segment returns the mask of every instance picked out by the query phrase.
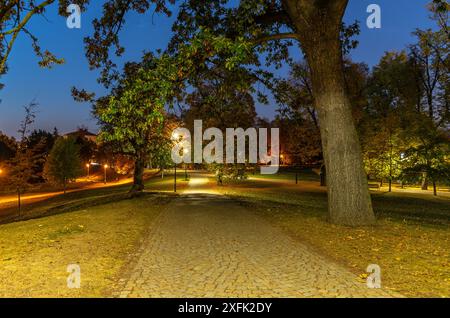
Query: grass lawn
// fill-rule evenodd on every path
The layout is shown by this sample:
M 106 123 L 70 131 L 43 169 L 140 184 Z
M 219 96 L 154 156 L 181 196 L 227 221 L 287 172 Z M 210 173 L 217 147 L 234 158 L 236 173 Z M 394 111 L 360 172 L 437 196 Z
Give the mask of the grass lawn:
M 319 181 L 320 177 L 317 173 L 309 169 L 299 169 L 297 172 L 293 169 L 280 168 L 280 170 L 278 173 L 270 175 L 263 175 L 258 172 L 254 174 L 249 174 L 249 179 L 282 180 L 289 180 L 295 183 L 296 173 L 297 175 L 298 181 Z
M 253 210 L 275 225 L 281 227 L 294 237 L 309 245 L 315 250 L 327 257 L 345 265 L 364 281 L 366 277 L 366 269 L 369 264 L 377 264 L 381 267 L 383 287 L 397 291 L 408 297 L 450 297 L 450 199 L 443 197 L 437 198 L 395 193 L 387 194 L 378 193 L 372 195 L 374 208 L 378 218 L 377 226 L 358 228 L 333 225 L 326 221 L 327 209 L 326 194 L 318 187 L 301 183 L 297 186 L 255 179 L 246 181 L 239 185 L 226 185 L 220 190 L 225 194 L 240 199 Z
M 167 193 L 144 195 L 138 198 L 126 199 L 130 185 L 122 185 L 115 187 L 89 190 L 58 196 L 26 207 L 25 212 L 27 216 L 36 218 L 24 221 L 0 225 L 0 297 L 95 297 L 108 296 L 111 289 L 127 259 L 127 255 L 134 251 L 145 232 L 162 210 L 163 206 L 171 195 Z M 145 183 L 149 191 L 171 192 L 173 188 L 173 176 L 168 175 L 164 179 L 152 178 Z M 81 268 L 81 289 L 68 289 L 66 280 L 69 275 L 66 271 L 69 264 L 78 264 Z M 181 190 L 188 183 L 182 181 L 180 173 L 178 186 Z
M 88 208 L 84 210 L 56 215 L 43 218 L 8 224 L 0 225 L 0 297 L 94 297 L 107 296 L 130 252 L 134 250 L 139 240 L 160 212 L 162 199 L 155 196 L 144 196 L 144 197 Z M 69 275 L 66 271 L 69 264 L 78 264 L 81 268 L 81 289 L 68 289 L 66 280 Z

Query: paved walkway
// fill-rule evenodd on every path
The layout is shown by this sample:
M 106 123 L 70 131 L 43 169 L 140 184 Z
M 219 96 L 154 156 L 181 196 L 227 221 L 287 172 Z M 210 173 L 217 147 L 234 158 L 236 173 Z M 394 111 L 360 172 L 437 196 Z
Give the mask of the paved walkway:
M 287 235 L 233 200 L 219 195 L 195 193 L 195 188 L 200 183 L 197 179 L 189 191 L 168 205 L 144 241 L 131 264 L 128 272 L 120 282 L 118 291 L 114 295 L 120 297 L 389 297 L 395 295 L 383 290 L 367 288 L 365 284 L 359 282 L 356 276 L 340 266 L 329 261 Z

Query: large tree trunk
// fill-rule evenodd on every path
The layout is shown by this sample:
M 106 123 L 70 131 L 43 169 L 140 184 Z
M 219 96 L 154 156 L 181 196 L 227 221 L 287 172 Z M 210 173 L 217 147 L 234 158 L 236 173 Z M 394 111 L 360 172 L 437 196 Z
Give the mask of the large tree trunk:
M 144 189 L 144 167 L 145 165 L 143 160 L 139 157 L 135 160 L 134 170 L 133 185 L 131 191 L 132 192 L 142 192 Z
M 375 222 L 368 186 L 367 178 L 363 165 L 362 154 L 358 135 L 353 120 L 350 101 L 346 93 L 342 57 L 341 43 L 339 37 L 342 18 L 347 4 L 347 0 L 319 1 L 292 1 L 286 1 L 286 8 L 299 36 L 302 48 L 311 70 L 311 74 L 315 104 L 318 113 L 325 164 L 327 171 L 328 202 L 329 218 L 331 222 L 351 226 L 369 225 Z

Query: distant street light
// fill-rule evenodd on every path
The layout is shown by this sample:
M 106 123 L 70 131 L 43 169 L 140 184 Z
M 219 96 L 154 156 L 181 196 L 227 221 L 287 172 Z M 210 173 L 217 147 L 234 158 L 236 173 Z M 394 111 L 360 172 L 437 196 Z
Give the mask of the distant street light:
M 107 172 L 108 166 L 106 163 L 104 166 L 104 182 L 106 185 L 107 181 Z
M 86 164 L 87 172 L 87 177 L 89 180 L 90 174 L 90 163 L 88 163 Z

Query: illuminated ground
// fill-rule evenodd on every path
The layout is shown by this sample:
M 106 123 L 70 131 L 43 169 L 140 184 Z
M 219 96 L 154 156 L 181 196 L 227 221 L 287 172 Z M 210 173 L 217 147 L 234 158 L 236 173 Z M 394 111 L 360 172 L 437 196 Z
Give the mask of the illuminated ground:
M 316 180 L 303 179 L 297 184 L 292 180 L 269 180 L 255 177 L 240 183 L 225 182 L 224 186 L 217 186 L 213 176 L 194 172 L 188 186 L 182 170 L 178 176 L 178 195 L 173 195 L 173 176 L 167 173 L 165 178 L 153 178 L 146 183 L 147 195 L 130 200 L 123 200 L 122 196 L 128 192 L 128 185 L 77 192 L 44 200 L 28 211 L 37 217 L 46 211 L 57 214 L 27 221 L 0 225 L 0 297 L 36 297 L 183 296 L 257 296 L 316 297 L 377 296 L 402 295 L 412 297 L 450 297 L 450 201 L 446 195 L 434 196 L 421 193 L 387 193 L 373 190 L 373 201 L 378 220 L 376 227 L 350 228 L 326 223 L 326 191 Z M 370 264 L 379 264 L 382 272 L 382 290 L 370 290 L 365 287 L 366 267 Z M 68 289 L 66 266 L 72 263 L 80 264 L 82 276 L 81 289 Z
M 121 297 L 386 297 L 399 295 L 385 290 L 369 289 L 358 277 L 339 265 L 321 256 L 268 223 L 232 199 L 213 193 L 212 186 L 205 177 L 193 178 L 183 195 L 167 206 L 157 221 L 157 225 L 149 234 L 129 265 L 130 269 L 123 278 L 115 295 Z

